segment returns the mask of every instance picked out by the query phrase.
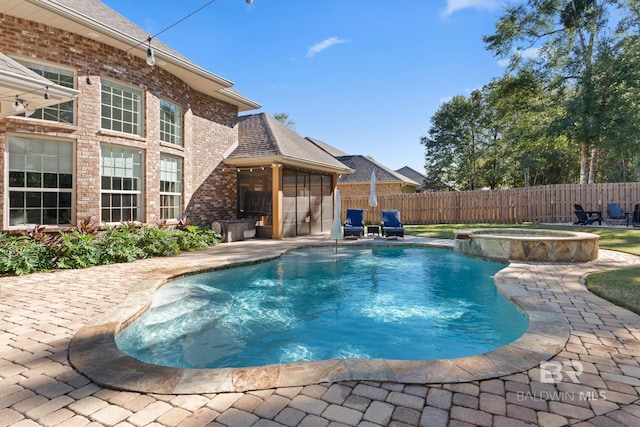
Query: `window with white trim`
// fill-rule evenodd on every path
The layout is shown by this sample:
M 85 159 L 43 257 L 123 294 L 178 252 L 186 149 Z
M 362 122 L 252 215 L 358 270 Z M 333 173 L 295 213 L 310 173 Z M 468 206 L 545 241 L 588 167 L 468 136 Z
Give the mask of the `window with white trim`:
M 165 100 L 160 99 L 160 139 L 165 142 L 181 146 L 182 144 L 182 111 L 181 107 Z
M 161 218 L 166 220 L 175 219 L 180 219 L 182 216 L 182 158 L 165 154 L 161 154 L 160 159 L 160 211 Z
M 71 88 L 75 88 L 75 77 L 74 72 L 67 70 L 61 69 L 47 65 L 34 63 L 19 59 L 15 59 L 21 64 L 38 74 L 44 77 L 52 82 L 64 87 Z M 63 123 L 74 124 L 74 100 L 69 100 L 58 104 L 49 106 L 36 110 L 27 117 Z
M 30 225 L 68 225 L 72 224 L 73 174 L 73 143 L 69 141 L 29 138 L 18 136 L 9 136 L 9 167 L 8 176 L 9 218 L 9 226 Z
M 142 155 L 140 151 L 121 147 L 105 145 L 101 147 L 101 221 L 108 223 L 135 221 L 142 221 Z
M 143 112 L 143 95 L 141 91 L 123 86 L 107 81 L 103 80 L 101 86 L 101 128 L 103 129 L 127 133 L 142 136 L 143 130 L 142 122 Z

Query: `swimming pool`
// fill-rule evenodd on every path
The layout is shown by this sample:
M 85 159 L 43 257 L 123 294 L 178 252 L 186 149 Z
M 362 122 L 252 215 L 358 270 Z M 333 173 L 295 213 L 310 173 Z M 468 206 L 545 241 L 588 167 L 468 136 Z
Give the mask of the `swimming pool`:
M 526 331 L 528 322 L 525 315 L 498 292 L 492 278 L 504 265 L 462 257 L 444 249 L 409 247 L 341 247 L 336 255 L 333 248 L 310 248 L 293 251 L 271 261 L 191 276 L 171 282 L 158 290 L 150 308 L 115 338 L 122 351 L 144 362 L 158 365 L 193 368 L 237 367 L 340 358 L 423 360 L 450 358 L 481 354 L 514 341 Z

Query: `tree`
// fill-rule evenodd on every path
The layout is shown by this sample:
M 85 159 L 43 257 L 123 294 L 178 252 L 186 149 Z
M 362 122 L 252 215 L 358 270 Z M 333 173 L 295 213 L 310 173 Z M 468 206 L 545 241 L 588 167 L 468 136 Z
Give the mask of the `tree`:
M 474 91 L 469 98 L 459 95 L 443 104 L 432 118 L 428 137 L 422 137 L 421 142 L 425 147 L 425 167 L 429 181 L 428 186 L 434 189 L 456 188 L 461 190 L 485 187 L 495 188 L 511 186 L 554 184 L 576 180 L 578 159 L 571 147 L 564 127 L 557 125 L 565 116 L 562 94 L 555 93 L 546 88 L 541 77 L 531 70 L 525 70 L 516 75 L 507 75 L 488 84 L 480 91 Z
M 628 2 L 621 0 L 531 0 L 507 7 L 497 23 L 495 34 L 483 37 L 487 47 L 501 57 L 511 57 L 511 70 L 521 70 L 532 66 L 543 76 L 549 89 L 567 95 L 564 123 L 569 141 L 574 141 L 580 148 L 580 183 L 596 182 L 598 155 L 603 146 L 603 132 L 607 122 L 611 121 L 610 111 L 612 90 L 616 85 L 631 86 L 633 82 L 622 82 L 613 74 L 614 70 L 606 64 L 617 54 L 626 35 L 622 27 L 612 28 L 616 24 L 610 20 L 610 11 L 621 12 Z M 537 48 L 537 55 L 527 61 L 523 53 L 532 48 Z
M 282 123 L 291 129 L 295 129 L 295 121 L 294 121 L 290 119 L 288 114 L 286 113 L 274 113 L 274 118 Z
M 572 152 L 563 128 L 557 126 L 557 121 L 565 115 L 562 103 L 557 101 L 557 95 L 546 89 L 543 80 L 532 70 L 524 70 L 515 75 L 505 75 L 502 79 L 494 81 L 486 87 L 488 105 L 494 112 L 494 120 L 502 132 L 503 148 L 501 155 L 507 165 L 500 171 L 505 182 L 511 186 L 521 186 L 553 184 L 572 181 L 577 176 L 576 157 Z
M 476 89 L 468 98 L 461 95 L 455 96 L 448 102 L 444 103 L 431 119 L 432 125 L 429 131 L 429 136 L 421 138 L 421 143 L 426 147 L 425 162 L 425 168 L 429 182 L 426 184 L 431 188 L 438 189 L 453 188 L 474 190 L 485 184 L 481 174 L 482 161 L 487 145 L 491 145 L 490 141 L 492 137 L 488 130 L 486 110 L 482 92 Z
M 637 85 L 640 80 L 640 39 L 636 36 L 629 36 L 617 45 L 615 51 L 608 52 L 608 57 L 606 61 L 600 61 L 595 68 L 595 76 L 599 79 L 608 79 L 612 82 L 607 82 L 609 89 L 603 96 L 607 96 L 607 101 L 600 104 L 606 104 L 606 109 L 601 112 L 603 116 L 601 130 L 603 151 L 599 154 L 602 180 L 611 181 L 637 181 L 640 177 L 640 150 L 638 144 L 638 140 L 640 133 L 640 92 Z M 635 83 L 632 87 L 631 81 Z

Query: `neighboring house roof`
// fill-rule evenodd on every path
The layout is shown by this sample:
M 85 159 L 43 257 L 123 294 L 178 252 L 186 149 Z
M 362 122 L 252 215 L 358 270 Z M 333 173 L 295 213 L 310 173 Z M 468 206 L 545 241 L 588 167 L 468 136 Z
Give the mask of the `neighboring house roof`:
M 401 168 L 396 170 L 396 172 L 401 174 L 406 177 L 411 179 L 414 181 L 419 183 L 421 188 L 424 188 L 424 180 L 427 178 L 422 174 L 420 173 L 408 166 L 405 166 Z
M 225 158 L 225 163 L 234 166 L 256 166 L 276 162 L 289 165 L 344 174 L 353 173 L 351 169 L 282 123 L 266 113 L 239 116 L 239 141 L 237 147 Z
M 362 155 L 350 155 L 346 156 L 341 156 L 337 157 L 338 160 L 356 171 L 349 175 L 344 175 L 339 178 L 338 184 L 356 184 L 369 183 L 371 178 L 371 173 L 375 172 L 377 184 L 394 183 L 398 183 L 415 186 L 419 186 L 420 184 L 401 174 L 392 170 L 370 158 Z
M 13 107 L 17 94 L 20 103 L 31 111 L 51 105 L 58 104 L 64 101 L 72 99 L 78 96 L 80 92 L 74 89 L 64 87 L 56 84 L 36 73 L 3 54 L 0 52 L 0 118 L 16 114 Z M 48 97 L 44 96 L 46 90 Z
M 347 153 L 342 151 L 324 142 L 310 137 L 306 137 L 307 141 L 308 140 L 326 152 L 334 157 L 346 156 L 349 154 Z
M 371 178 L 371 172 L 375 171 L 377 183 L 400 183 L 419 187 L 423 181 L 421 179 L 417 180 L 392 170 L 370 158 L 360 155 L 350 155 L 325 142 L 309 137 L 305 138 L 346 165 L 355 170 L 353 174 L 343 176 L 339 178 L 338 184 L 356 184 L 369 183 Z
M 109 45 L 142 59 L 146 59 L 147 40 L 151 35 L 100 1 L 94 0 L 2 0 L 0 12 L 13 16 L 40 23 L 81 35 Z M 233 83 L 202 68 L 181 55 L 159 40 L 154 38 L 151 43 L 156 59 L 156 66 L 164 69 L 187 83 L 195 90 L 237 106 L 240 112 L 259 108 L 261 106 L 232 89 Z M 92 64 L 86 64 L 90 68 Z

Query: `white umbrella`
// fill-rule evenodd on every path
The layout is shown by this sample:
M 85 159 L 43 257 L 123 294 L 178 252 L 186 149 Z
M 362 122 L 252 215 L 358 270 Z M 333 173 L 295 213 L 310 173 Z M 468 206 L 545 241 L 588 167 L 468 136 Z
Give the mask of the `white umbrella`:
M 336 253 L 337 251 L 337 241 L 343 239 L 343 231 L 341 222 L 340 218 L 341 206 L 341 202 L 340 193 L 337 188 L 335 193 L 334 212 L 334 217 L 330 235 L 332 239 L 336 240 Z
M 376 178 L 375 173 L 373 170 L 371 174 L 370 185 L 370 194 L 368 203 L 370 207 L 375 207 L 377 206 L 376 185 Z

